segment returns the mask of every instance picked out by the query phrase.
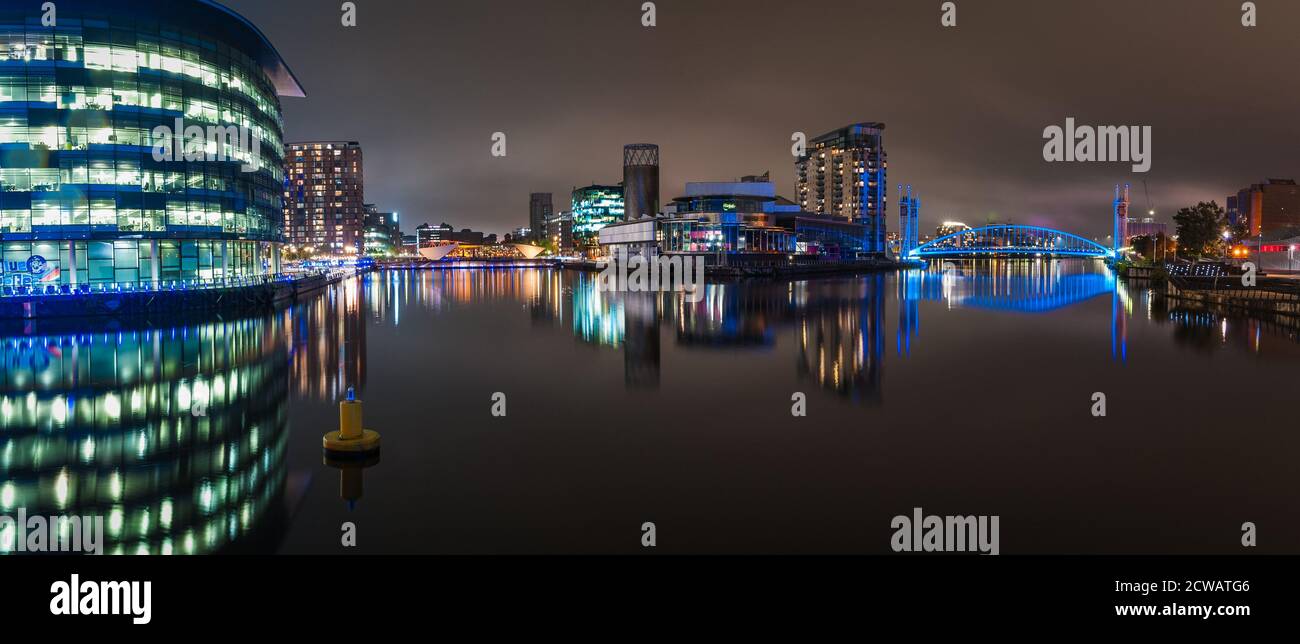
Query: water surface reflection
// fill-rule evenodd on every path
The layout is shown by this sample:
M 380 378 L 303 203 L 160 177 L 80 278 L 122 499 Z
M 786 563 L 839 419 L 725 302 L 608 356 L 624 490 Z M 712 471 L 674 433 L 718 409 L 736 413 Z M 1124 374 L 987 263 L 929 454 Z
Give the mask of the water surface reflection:
M 943 269 L 797 281 L 712 284 L 694 304 L 678 294 L 600 292 L 594 275 L 554 270 L 491 270 L 375 273 L 336 285 L 312 300 L 274 314 L 149 328 L 30 325 L 0 334 L 5 370 L 0 379 L 0 513 L 105 515 L 110 553 L 339 552 L 339 524 L 363 526 L 357 552 L 626 552 L 639 547 L 625 532 L 651 517 L 675 528 L 667 549 L 685 552 L 878 552 L 888 547 L 878 528 L 910 507 L 1004 516 L 1004 552 L 1231 552 L 1242 520 L 1269 521 L 1276 544 L 1300 542 L 1291 461 L 1299 443 L 1287 427 L 1300 349 L 1293 326 L 1173 308 L 1090 262 L 973 262 Z M 385 433 L 384 462 L 365 471 L 336 470 L 321 461 L 320 435 L 337 424 L 337 403 L 351 386 L 367 401 L 367 424 Z M 1101 421 L 1086 413 L 1092 392 L 1106 391 L 1112 414 Z M 807 392 L 809 416 L 795 420 L 789 413 L 792 392 Z M 509 394 L 509 417 L 489 415 L 493 392 Z

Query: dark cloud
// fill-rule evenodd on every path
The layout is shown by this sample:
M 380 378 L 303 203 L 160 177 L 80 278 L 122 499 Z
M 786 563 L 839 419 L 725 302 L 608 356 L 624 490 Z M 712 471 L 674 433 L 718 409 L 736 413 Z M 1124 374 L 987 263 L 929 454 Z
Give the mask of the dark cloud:
M 359 139 L 366 150 L 367 199 L 403 213 L 408 226 L 427 220 L 502 232 L 526 223 L 529 191 L 551 191 L 561 205 L 574 185 L 619 181 L 622 144 L 653 141 L 663 147 L 663 199 L 679 196 L 686 181 L 730 178 L 771 169 L 782 194 L 792 194 L 791 132 L 813 135 L 856 121 L 885 121 L 892 203 L 899 183 L 913 184 L 923 198 L 923 231 L 943 219 L 982 221 L 988 217 L 1053 224 L 1096 237 L 1109 232 L 1109 194 L 1115 182 L 1134 182 L 1137 206 L 1145 210 L 1144 179 L 1155 206 L 1166 220 L 1178 206 L 1223 196 L 1263 177 L 1299 175 L 1293 151 L 1300 128 L 1291 112 L 1300 87 L 1292 77 L 1300 3 L 1261 3 L 1258 28 L 1243 29 L 1236 0 L 1153 0 L 1003 1 L 958 0 L 958 27 L 939 27 L 939 2 L 907 0 L 658 0 L 658 27 L 641 27 L 641 0 L 448 0 L 438 1 L 358 0 L 359 27 L 342 28 L 338 2 L 319 0 L 226 0 L 266 32 L 301 79 L 310 97 L 284 100 L 289 139 Z M 1084 124 L 1142 124 L 1155 128 L 1152 171 L 1134 175 L 1127 164 L 1044 164 L 1042 129 L 1071 115 Z M 490 157 L 491 134 L 508 134 L 509 157 Z

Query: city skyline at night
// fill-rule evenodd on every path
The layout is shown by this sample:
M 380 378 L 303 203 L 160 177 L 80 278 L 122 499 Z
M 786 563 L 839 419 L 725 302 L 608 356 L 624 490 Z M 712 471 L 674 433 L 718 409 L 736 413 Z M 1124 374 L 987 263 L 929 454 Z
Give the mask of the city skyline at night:
M 0 609 L 19 633 L 148 628 L 182 642 L 208 631 L 454 634 L 462 602 L 539 634 L 609 614 L 633 631 L 683 609 L 734 625 L 845 615 L 857 624 L 1020 624 L 1030 617 L 1123 625 L 1288 620 L 1300 547 L 1294 419 L 1300 350 L 1300 126 L 1285 65 L 1299 52 L 1300 0 L 1153 0 L 0 0 L 0 595 Z
M 404 213 L 411 224 L 451 221 L 501 234 L 526 224 L 529 192 L 567 194 L 576 186 L 618 183 L 622 145 L 641 140 L 661 146 L 661 203 L 672 201 L 688 181 L 721 180 L 770 171 L 780 194 L 794 199 L 796 180 L 790 137 L 797 131 L 813 137 L 852 122 L 875 121 L 886 123 L 890 181 L 923 187 L 927 205 L 920 228 L 930 230 L 943 221 L 1015 221 L 1103 237 L 1111 233 L 1107 192 L 1116 183 L 1133 182 L 1135 207 L 1145 214 L 1149 202 L 1163 221 L 1185 204 L 1218 200 L 1264 177 L 1300 175 L 1280 141 L 1300 135 L 1300 127 L 1284 108 L 1300 90 L 1274 79 L 1272 69 L 1249 63 L 1295 49 L 1286 25 L 1300 21 L 1300 6 L 1279 4 L 1253 29 L 1242 29 L 1236 6 L 1188 14 L 1179 2 L 1007 3 L 960 9 L 957 26 L 939 29 L 936 8 L 924 3 L 883 2 L 869 8 L 832 0 L 803 3 L 727 0 L 705 3 L 659 2 L 657 27 L 642 27 L 639 2 L 456 2 L 437 5 L 359 6 L 357 28 L 339 28 L 338 12 L 301 0 L 275 4 L 233 0 L 227 3 L 262 27 L 292 63 L 312 98 L 285 102 L 287 140 L 359 140 L 367 149 L 367 198 Z M 1043 129 L 1068 117 L 1084 122 L 1151 125 L 1154 133 L 1153 168 L 1138 176 L 1125 163 L 1049 164 L 1042 162 Z M 494 132 L 508 135 L 507 157 L 490 155 Z M 813 56 L 791 56 L 790 47 L 815 41 L 821 49 Z M 1231 136 L 1207 136 L 1207 123 L 1233 124 Z M 1061 39 L 1049 25 L 1065 25 L 1089 38 Z M 1273 101 L 1232 88 L 1268 87 Z M 747 38 L 718 40 L 712 36 L 723 32 L 752 34 Z M 861 20 L 873 25 L 869 38 L 857 33 Z M 887 217 L 898 214 L 891 194 Z M 1210 46 L 1184 47 L 1193 38 Z

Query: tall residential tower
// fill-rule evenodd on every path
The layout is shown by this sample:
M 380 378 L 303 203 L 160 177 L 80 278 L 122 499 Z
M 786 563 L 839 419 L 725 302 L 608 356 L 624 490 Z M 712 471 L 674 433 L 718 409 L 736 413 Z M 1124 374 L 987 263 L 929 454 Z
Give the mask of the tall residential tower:
M 862 245 L 865 251 L 875 253 L 885 253 L 886 223 L 886 179 L 887 159 L 883 144 L 884 123 L 869 122 L 855 124 L 821 135 L 809 141 L 806 153 L 796 160 L 797 186 L 797 200 L 805 211 L 842 218 L 865 226 L 867 238 Z
M 322 141 L 286 144 L 284 207 L 284 230 L 288 243 L 299 247 L 315 249 L 319 253 L 335 255 L 364 252 L 365 207 L 362 149 L 356 141 Z

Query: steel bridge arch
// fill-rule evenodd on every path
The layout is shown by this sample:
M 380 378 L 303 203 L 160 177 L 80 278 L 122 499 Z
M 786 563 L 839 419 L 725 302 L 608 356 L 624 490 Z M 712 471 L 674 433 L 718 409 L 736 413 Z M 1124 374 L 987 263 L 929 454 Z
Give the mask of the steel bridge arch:
M 1114 251 L 1092 240 L 1067 232 L 1045 227 L 1009 224 L 995 224 L 951 233 L 927 242 L 908 252 L 908 259 L 918 259 L 948 257 L 968 257 L 1010 255 L 1044 255 L 1065 257 L 1114 258 Z

